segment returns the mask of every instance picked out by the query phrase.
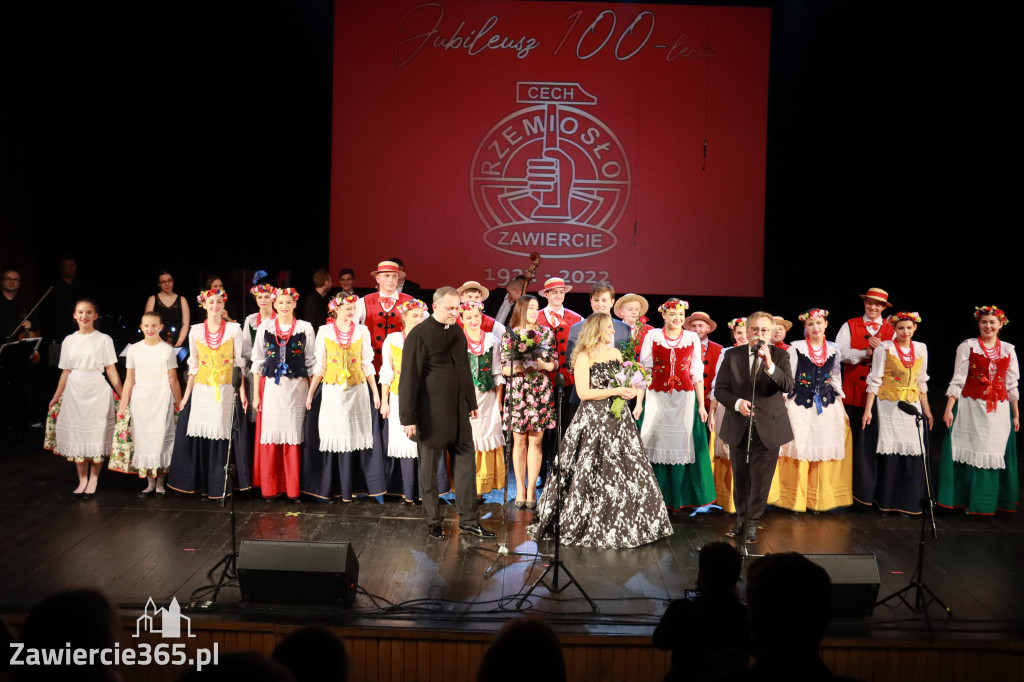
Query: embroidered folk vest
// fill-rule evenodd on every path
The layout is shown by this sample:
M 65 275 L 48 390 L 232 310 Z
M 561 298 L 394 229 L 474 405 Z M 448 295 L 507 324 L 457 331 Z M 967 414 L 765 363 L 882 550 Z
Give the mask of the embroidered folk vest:
M 366 377 L 362 369 L 362 353 L 361 348 L 362 336 L 352 341 L 348 348 L 343 348 L 334 339 L 325 338 L 325 368 L 323 382 L 327 384 L 339 385 L 350 387 L 365 383 Z
M 843 368 L 843 380 L 844 404 L 862 408 L 865 404 L 866 390 L 866 378 L 870 370 L 871 361 L 869 357 L 856 365 L 848 364 Z M 850 348 L 863 351 L 869 347 L 868 340 L 870 336 L 862 316 L 847 321 L 850 332 Z M 882 321 L 877 337 L 880 341 L 891 340 L 894 335 L 894 329 L 888 322 Z
M 1008 401 L 1008 396 L 1005 386 L 1005 378 L 1010 362 L 1010 356 L 1004 356 L 992 361 L 982 354 L 977 353 L 972 348 L 969 358 L 968 374 L 962 392 L 962 397 L 985 401 L 987 412 L 995 412 L 997 402 Z
M 652 344 L 653 366 L 650 390 L 662 392 L 685 391 L 693 391 L 694 387 L 689 369 L 694 349 L 693 343 L 676 349 L 665 347 L 658 343 Z

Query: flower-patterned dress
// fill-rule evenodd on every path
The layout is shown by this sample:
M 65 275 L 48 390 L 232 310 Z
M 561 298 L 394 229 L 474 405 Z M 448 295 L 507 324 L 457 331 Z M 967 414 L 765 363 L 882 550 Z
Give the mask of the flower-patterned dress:
M 556 418 L 553 403 L 553 388 L 549 373 L 541 371 L 524 373 L 516 373 L 507 379 L 503 428 L 517 433 L 538 432 L 556 427 Z M 514 344 L 519 345 L 519 352 L 527 351 L 526 347 L 520 343 L 514 329 L 502 335 L 500 350 L 501 368 L 511 367 L 514 359 L 520 357 L 514 349 Z M 553 331 L 547 328 L 539 328 L 540 337 L 538 359 L 548 362 L 556 362 L 555 337 Z
M 528 529 L 532 538 L 539 539 L 553 536 L 556 493 L 561 495 L 561 543 L 593 547 L 623 548 L 640 546 L 671 535 L 673 531 L 659 487 L 633 419 L 629 417 L 618 419 L 610 413 L 611 398 L 598 400 L 584 400 L 564 434 L 557 485 L 546 485 L 538 503 L 537 522 Z M 612 360 L 593 364 L 590 368 L 590 387 L 597 389 L 611 388 L 613 373 L 620 367 L 620 362 Z

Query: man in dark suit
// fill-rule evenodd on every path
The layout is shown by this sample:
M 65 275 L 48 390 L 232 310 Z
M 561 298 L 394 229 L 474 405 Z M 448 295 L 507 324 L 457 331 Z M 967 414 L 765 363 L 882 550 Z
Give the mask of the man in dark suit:
M 602 281 L 594 284 L 591 289 L 590 300 L 592 313 L 605 313 L 611 315 L 612 308 L 615 300 L 615 290 L 609 281 Z M 631 336 L 630 326 L 612 316 L 613 327 L 615 332 L 614 343 L 617 348 L 623 343 L 627 343 Z M 571 363 L 572 354 L 585 320 L 584 320 L 570 326 L 568 340 L 566 346 L 566 362 Z M 571 406 L 578 406 L 580 401 L 573 385 L 569 399 Z M 564 421 L 567 425 L 576 411 L 570 407 L 571 414 L 564 417 Z
M 467 353 L 466 336 L 457 322 L 460 303 L 459 293 L 453 287 L 442 287 L 435 292 L 433 299 L 433 314 L 410 331 L 405 341 L 399 387 L 400 419 L 407 437 L 417 441 L 420 492 L 430 537 L 444 539 L 436 478 L 438 462 L 449 453 L 461 531 L 482 537 L 494 537 L 494 533 L 483 529 L 479 523 L 475 471 L 475 452 L 470 418 L 477 418 L 477 404 Z
M 757 312 L 747 317 L 748 345 L 727 349 L 717 376 L 715 391 L 716 400 L 725 406 L 726 410 L 719 437 L 730 446 L 730 458 L 733 474 L 733 491 L 737 520 L 729 535 L 742 535 L 747 543 L 756 543 L 759 522 L 766 507 L 766 501 L 781 446 L 794 438 L 785 403 L 785 396 L 795 387 L 787 352 L 769 344 L 775 325 L 772 314 Z M 753 425 L 748 462 L 748 427 L 752 418 Z

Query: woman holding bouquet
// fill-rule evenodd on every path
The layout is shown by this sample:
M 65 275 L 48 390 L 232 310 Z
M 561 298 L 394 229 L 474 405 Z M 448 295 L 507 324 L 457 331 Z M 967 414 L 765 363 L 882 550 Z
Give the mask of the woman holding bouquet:
M 664 328 L 655 330 L 646 335 L 640 354 L 640 363 L 652 372 L 652 380 L 644 402 L 644 390 L 640 391 L 634 415 L 638 420 L 641 412 L 646 409 L 641 435 L 665 502 L 669 509 L 703 506 L 715 501 L 715 487 L 704 424 L 708 417 L 704 404 L 703 365 L 698 334 L 682 329 L 688 304 L 677 298 L 670 298 L 657 309 L 665 321 Z
M 502 428 L 513 431 L 513 465 L 516 478 L 516 508 L 536 509 L 536 483 L 542 463 L 541 441 L 544 430 L 555 428 L 556 424 L 553 402 L 553 387 L 548 373 L 557 369 L 554 331 L 538 324 L 539 305 L 536 296 L 524 294 L 518 300 L 513 310 L 510 322 L 510 330 L 503 335 L 500 348 L 501 373 L 509 379 Z
M 534 540 L 550 536 L 554 532 L 556 501 L 560 496 L 560 537 L 563 544 L 616 548 L 636 547 L 672 534 L 672 528 L 653 471 L 645 453 L 634 421 L 624 410 L 618 418 L 610 412 L 613 399 L 631 400 L 638 392 L 631 386 L 615 387 L 615 375 L 622 370 L 622 354 L 613 348 L 614 328 L 609 314 L 595 313 L 584 322 L 571 362 L 581 405 L 565 433 L 555 485 L 545 486 L 538 508 L 538 522 L 529 529 Z

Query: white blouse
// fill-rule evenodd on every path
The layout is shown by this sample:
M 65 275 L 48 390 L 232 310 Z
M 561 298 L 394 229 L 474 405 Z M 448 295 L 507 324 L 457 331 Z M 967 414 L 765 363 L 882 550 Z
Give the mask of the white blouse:
M 872 357 L 872 363 L 870 372 L 866 378 L 867 386 L 866 392 L 877 395 L 882 383 L 887 354 L 899 359 L 895 340 L 883 341 Z M 927 393 L 927 382 L 929 378 L 927 372 L 928 357 L 926 345 L 912 340 L 915 357 L 921 359 L 921 371 L 918 378 L 917 387 L 920 392 Z
M 653 346 L 655 342 L 663 347 L 680 349 L 690 346 L 694 347 L 691 355 L 689 371 L 693 384 L 702 383 L 704 379 L 704 366 L 702 358 L 700 338 L 695 332 L 685 330 L 681 331 L 683 338 L 670 345 L 666 341 L 663 329 L 654 329 L 645 336 L 640 355 L 640 364 L 649 370 L 653 368 Z
M 947 390 L 946 395 L 959 399 L 967 378 L 971 351 L 984 356 L 985 352 L 977 338 L 970 338 L 961 343 L 957 348 L 954 373 Z M 1009 357 L 1010 361 L 1004 381 L 1008 397 L 1011 401 L 1019 399 L 1019 387 L 1020 371 L 1014 345 L 1004 342 L 1000 342 L 1001 346 L 1000 358 Z

